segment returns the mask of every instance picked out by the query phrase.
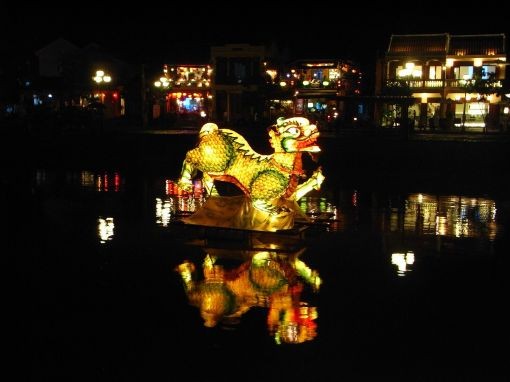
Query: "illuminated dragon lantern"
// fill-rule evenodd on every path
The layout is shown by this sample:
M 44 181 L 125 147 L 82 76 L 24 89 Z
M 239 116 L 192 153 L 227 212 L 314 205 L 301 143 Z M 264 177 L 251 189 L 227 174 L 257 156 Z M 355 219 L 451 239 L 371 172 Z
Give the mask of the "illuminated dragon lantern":
M 176 267 L 176 271 L 181 275 L 190 304 L 199 308 L 206 327 L 214 327 L 220 324 L 234 323 L 245 313 L 252 308 L 267 308 L 267 325 L 269 333 L 274 337 L 277 343 L 301 343 L 315 338 L 317 325 L 315 321 L 318 316 L 316 308 L 310 306 L 301 300 L 301 296 L 304 286 L 302 279 L 312 286 L 314 292 L 318 290 L 322 281 L 316 271 L 312 270 L 303 262 L 295 258 L 291 260 L 279 257 L 269 252 L 259 252 L 250 260 L 243 263 L 236 268 L 228 269 L 216 264 L 216 256 L 207 255 L 202 265 L 203 273 L 203 279 L 197 275 L 196 268 L 193 263 L 186 261 Z
M 209 196 L 219 196 L 214 185 L 215 180 L 233 183 L 244 193 L 244 199 L 217 200 L 210 197 L 204 206 L 208 211 L 203 214 L 197 214 L 186 222 L 192 223 L 271 231 L 292 228 L 294 221 L 294 215 L 298 210 L 296 201 L 314 189 L 318 190 L 325 179 L 319 166 L 307 180 L 302 165 L 302 154 L 321 152 L 317 142 L 319 131 L 316 125 L 309 123 L 308 119 L 300 117 L 287 118 L 279 118 L 276 124 L 268 128 L 270 143 L 275 153 L 267 155 L 259 154 L 252 149 L 244 137 L 232 130 L 219 128 L 215 123 L 207 123 L 200 129 L 198 146 L 187 152 L 178 183 L 179 187 L 187 191 L 191 191 L 194 178 L 200 170 L 205 189 Z M 217 218 L 207 222 L 214 214 Z

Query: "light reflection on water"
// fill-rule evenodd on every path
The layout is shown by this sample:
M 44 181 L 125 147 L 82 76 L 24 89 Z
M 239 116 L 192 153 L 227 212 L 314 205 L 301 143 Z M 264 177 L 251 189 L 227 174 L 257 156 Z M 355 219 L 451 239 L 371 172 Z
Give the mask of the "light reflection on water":
M 493 242 L 501 232 L 502 228 L 497 221 L 497 208 L 496 201 L 485 196 L 446 195 L 417 193 L 407 194 L 392 194 L 364 193 L 357 190 L 336 190 L 335 194 L 325 190 L 324 194 L 316 193 L 298 200 L 299 207 L 313 222 L 323 224 L 328 232 L 348 233 L 364 229 L 368 226 L 382 234 L 395 235 L 426 239 L 428 237 L 459 239 L 469 238 Z M 39 169 L 33 173 L 32 183 L 35 190 L 44 190 L 46 195 L 52 199 L 52 206 L 58 205 L 63 210 L 69 210 L 69 206 L 74 207 L 79 203 L 80 195 L 121 194 L 125 192 L 126 179 L 120 172 L 100 170 L 96 171 L 84 170 L 58 172 Z M 202 184 L 195 180 L 193 191 L 187 194 L 180 192 L 171 180 L 164 180 L 162 188 L 150 190 L 154 196 L 154 221 L 157 226 L 168 227 L 172 221 L 193 213 L 206 201 Z M 114 226 L 118 224 L 115 214 L 108 211 L 97 211 L 97 236 L 100 244 L 115 239 Z M 409 246 L 402 248 L 388 248 L 390 258 L 394 253 L 416 252 L 416 248 Z M 65 189 L 65 198 L 61 196 L 55 197 L 52 193 L 58 194 Z M 395 261 L 399 264 L 407 264 L 409 270 L 409 262 Z
M 336 190 L 335 194 L 325 190 L 324 194 L 318 193 L 304 197 L 298 201 L 299 208 L 314 222 L 324 224 L 329 232 L 348 232 L 360 230 L 369 225 L 382 233 L 411 235 L 415 237 L 471 238 L 494 241 L 500 233 L 502 228 L 497 221 L 497 208 L 496 201 L 486 196 L 444 195 L 419 193 L 386 195 L 374 193 L 369 194 L 354 190 Z M 103 170 L 50 171 L 38 168 L 33 174 L 32 183 L 35 190 L 44 190 L 45 195 L 49 195 L 54 203 L 59 197 L 52 196 L 53 192 L 57 194 L 64 190 L 67 199 L 59 201 L 64 210 L 71 199 L 74 206 L 82 194 L 121 194 L 125 192 L 126 179 L 120 172 Z M 166 228 L 174 220 L 193 213 L 205 202 L 204 191 L 200 182 L 195 180 L 193 192 L 188 194 L 180 193 L 171 180 L 164 180 L 162 188 L 151 190 L 154 197 L 155 224 Z M 105 227 L 113 226 L 115 214 L 99 211 L 97 217 L 98 225 L 97 230 L 100 243 L 114 239 L 113 229 L 108 228 L 107 238 L 105 241 Z
M 455 237 L 485 237 L 490 240 L 494 240 L 497 234 L 496 215 L 497 210 L 495 201 L 487 198 L 455 196 L 439 196 L 424 194 L 410 194 L 405 202 L 404 230 L 410 232 L 415 232 L 424 235 L 435 235 Z
M 102 171 L 80 170 L 71 170 L 67 171 L 63 174 L 64 180 L 62 183 L 61 173 L 44 169 L 38 169 L 34 171 L 33 179 L 34 187 L 57 186 L 62 186 L 89 191 L 104 192 L 119 192 L 123 191 L 125 184 L 125 178 L 117 171 Z
M 414 264 L 415 258 L 414 252 L 409 251 L 406 253 L 392 253 L 391 258 L 391 263 L 397 267 L 397 275 L 401 277 L 405 276 L 406 272 L 413 270 L 409 267 Z
M 296 256 L 282 256 L 272 252 L 264 251 L 256 252 L 247 260 L 235 266 L 226 267 L 221 262 L 221 252 L 208 248 L 202 264 L 198 265 L 187 260 L 177 266 L 175 270 L 180 274 L 189 303 L 199 309 L 205 327 L 214 327 L 220 324 L 232 326 L 239 323 L 242 316 L 252 309 L 265 309 L 267 313 L 266 319 L 268 331 L 277 344 L 285 343 L 296 344 L 313 340 L 317 334 L 317 322 L 318 312 L 316 307 L 311 306 L 303 300 L 302 293 L 306 286 L 311 287 L 313 292 L 317 292 L 321 283 L 319 275 Z M 239 255 L 239 260 L 244 257 Z
M 42 193 L 47 199 L 45 203 L 46 208 L 51 209 L 52 215 L 59 211 L 65 211 L 65 217 L 60 220 L 72 225 L 76 214 L 81 213 L 89 207 L 93 210 L 93 206 L 89 206 L 90 200 L 85 196 L 88 194 L 92 195 L 99 194 L 119 194 L 124 191 L 125 183 L 125 178 L 117 171 L 112 171 L 70 170 L 62 172 L 49 171 L 44 169 L 38 169 L 34 171 L 32 183 L 34 188 L 34 192 Z M 115 228 L 114 217 L 99 211 L 96 221 L 96 230 L 99 243 L 103 244 L 114 239 L 115 233 Z
M 299 208 L 314 222 L 326 223 L 329 232 L 345 232 L 358 229 L 361 224 L 359 213 L 360 209 L 372 209 L 374 222 L 380 225 L 382 231 L 411 233 L 421 236 L 433 235 L 462 238 L 462 237 L 485 238 L 493 241 L 496 237 L 499 229 L 496 220 L 497 210 L 495 201 L 484 197 L 470 197 L 449 195 L 413 194 L 407 195 L 401 204 L 384 203 L 383 208 L 368 204 L 364 205 L 359 199 L 359 192 L 354 190 L 351 197 L 346 200 L 339 200 L 337 205 L 326 197 L 306 196 L 298 201 Z M 204 193 L 195 193 L 187 195 L 174 194 L 156 198 L 156 224 L 166 227 L 171 221 L 194 212 L 205 202 Z
M 78 229 L 57 231 L 54 227 L 48 232 L 66 235 L 79 233 L 80 240 L 85 236 L 95 247 L 86 246 L 81 250 L 81 241 L 65 240 L 63 244 L 73 251 L 73 256 L 66 256 L 66 261 L 75 261 L 81 265 L 85 259 L 92 265 L 88 269 L 101 271 L 85 276 L 102 281 L 91 284 L 103 286 L 94 292 L 109 304 L 111 297 L 140 304 L 142 312 L 171 301 L 175 325 L 200 334 L 193 338 L 202 338 L 202 324 L 215 325 L 217 329 L 237 329 L 214 338 L 236 338 L 254 340 L 245 334 L 245 330 L 265 334 L 270 343 L 297 344 L 302 348 L 324 344 L 332 338 L 341 345 L 354 322 L 359 323 L 372 313 L 377 314 L 382 333 L 387 333 L 388 323 L 408 316 L 404 309 L 412 309 L 410 318 L 422 318 L 406 340 L 411 344 L 429 322 L 435 320 L 450 303 L 445 301 L 436 308 L 435 304 L 453 284 L 467 286 L 457 282 L 457 268 L 462 272 L 466 256 L 461 247 L 458 256 L 447 256 L 451 253 L 443 249 L 440 256 L 430 256 L 432 250 L 444 244 L 483 243 L 496 241 L 505 233 L 501 224 L 508 211 L 486 195 L 453 195 L 388 192 L 371 192 L 349 189 L 322 190 L 301 199 L 298 203 L 302 211 L 323 227 L 328 238 L 309 243 L 303 257 L 311 266 L 298 270 L 299 264 L 278 254 L 268 242 L 266 254 L 225 259 L 209 250 L 206 255 L 193 250 L 169 248 L 174 243 L 170 235 L 157 235 L 172 229 L 171 221 L 195 212 L 206 199 L 197 191 L 190 195 L 174 195 L 171 191 L 172 184 L 161 179 L 129 178 L 116 171 L 62 171 L 58 173 L 42 170 L 34 173 L 31 184 L 40 199 L 44 214 L 38 215 L 43 223 L 51 207 L 51 219 L 59 221 L 62 227 L 72 226 Z M 434 281 L 441 281 L 433 298 L 423 298 L 435 284 L 426 282 L 434 271 Z M 312 281 L 306 280 L 315 273 L 321 275 L 323 286 L 318 294 Z M 126 290 L 122 280 L 140 280 L 133 289 Z M 344 316 L 333 317 L 340 304 L 345 304 Z M 138 264 L 146 265 L 147 253 L 154 262 L 150 268 L 139 268 Z M 89 256 L 91 247 L 101 253 L 118 256 Z M 169 278 L 184 284 L 168 289 Z M 359 341 L 353 336 L 347 342 L 349 349 Z M 153 285 L 145 281 L 158 275 L 162 277 Z M 159 297 L 147 303 L 145 295 L 155 294 Z M 387 302 L 391 308 L 404 308 L 394 310 L 377 308 Z M 474 277 L 487 271 L 481 268 L 473 271 Z M 136 235 L 141 229 L 150 231 L 150 235 Z M 406 305 L 415 295 L 418 303 Z M 409 318 L 408 333 L 415 321 Z M 427 284 L 426 292 L 415 288 Z M 90 292 L 69 288 L 74 293 Z M 423 249 L 427 239 L 433 245 Z M 434 314 L 422 316 L 430 308 Z M 446 336 L 450 333 L 443 328 L 441 334 Z M 56 240 L 57 234 L 44 240 Z M 145 242 L 156 237 L 157 243 Z M 64 268 L 72 276 L 72 269 Z M 98 305 L 90 309 L 104 309 Z M 177 273 L 171 272 L 177 264 Z M 120 309 L 119 318 L 125 313 Z
M 184 215 L 188 215 L 194 212 L 205 202 L 205 198 L 199 196 L 198 198 L 185 196 L 167 196 L 163 198 L 156 197 L 155 202 L 155 220 L 158 225 L 166 227 L 173 221 Z
M 419 193 L 391 196 L 386 200 L 382 196 L 373 194 L 366 199 L 358 190 L 343 192 L 341 197 L 329 199 L 321 196 L 305 196 L 297 202 L 301 211 L 307 215 L 313 224 L 317 223 L 325 227 L 326 231 L 344 233 L 359 231 L 368 225 L 379 231 L 384 237 L 385 251 L 391 264 L 396 267 L 396 273 L 400 278 L 413 269 L 416 251 L 420 254 L 426 250 L 441 251 L 442 244 L 439 238 L 461 239 L 472 238 L 491 242 L 495 240 L 498 233 L 496 201 L 485 197 L 472 197 L 452 195 L 436 195 Z M 205 201 L 205 196 L 195 191 L 191 194 L 183 196 L 167 184 L 165 199 L 156 198 L 156 223 L 164 227 L 168 226 L 172 220 L 177 220 L 183 215 L 193 214 Z M 420 245 L 420 238 L 426 239 L 428 237 L 436 237 L 435 242 L 428 244 L 428 249 Z M 413 238 L 415 242 L 403 244 L 409 238 Z M 369 210 L 369 214 L 362 212 Z
M 115 226 L 113 217 L 108 217 L 104 218 L 99 216 L 98 221 L 98 233 L 100 241 L 100 243 L 105 243 L 108 241 L 112 240 L 114 236 L 114 230 Z

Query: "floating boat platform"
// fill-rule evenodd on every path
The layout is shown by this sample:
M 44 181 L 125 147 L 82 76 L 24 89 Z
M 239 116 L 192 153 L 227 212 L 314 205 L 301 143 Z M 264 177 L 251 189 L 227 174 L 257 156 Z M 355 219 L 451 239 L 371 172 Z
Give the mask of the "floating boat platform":
M 279 253 L 294 253 L 299 251 L 305 247 L 306 242 L 305 237 L 305 233 L 310 227 L 310 225 L 298 225 L 291 229 L 272 231 L 264 231 L 215 226 L 209 226 L 193 224 L 188 224 L 177 220 L 171 223 L 170 228 L 174 236 L 182 240 L 185 244 L 207 248 L 212 248 L 255 252 L 260 251 L 269 251 Z

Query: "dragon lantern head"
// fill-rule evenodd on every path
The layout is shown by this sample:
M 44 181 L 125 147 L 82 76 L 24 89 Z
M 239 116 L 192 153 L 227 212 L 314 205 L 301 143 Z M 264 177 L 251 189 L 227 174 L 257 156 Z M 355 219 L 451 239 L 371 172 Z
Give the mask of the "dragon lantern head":
M 276 124 L 269 127 L 268 130 L 270 138 L 270 144 L 276 152 L 319 152 L 320 148 L 317 144 L 317 140 L 319 136 L 319 131 L 316 125 L 310 124 L 308 119 L 301 117 L 295 117 L 287 119 L 282 117 L 278 119 Z

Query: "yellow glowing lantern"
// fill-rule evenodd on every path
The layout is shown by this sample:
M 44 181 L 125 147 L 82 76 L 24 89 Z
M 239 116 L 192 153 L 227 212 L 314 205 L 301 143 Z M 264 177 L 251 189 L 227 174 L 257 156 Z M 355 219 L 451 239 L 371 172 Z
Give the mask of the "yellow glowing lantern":
M 183 190 L 192 191 L 192 181 L 199 171 L 203 174 L 203 184 L 209 198 L 203 206 L 204 212 L 198 211 L 191 217 L 182 220 L 186 223 L 272 231 L 292 228 L 294 223 L 294 215 L 301 212 L 296 201 L 314 189 L 319 190 L 324 178 L 320 167 L 305 181 L 306 177 L 302 167 L 302 154 L 321 152 L 317 142 L 319 131 L 316 125 L 310 124 L 308 118 L 294 117 L 288 119 L 280 118 L 268 129 L 270 140 L 274 153 L 269 155 L 262 155 L 255 152 L 241 135 L 232 130 L 219 128 L 215 123 L 207 123 L 200 129 L 198 146 L 187 152 L 178 184 Z M 232 183 L 242 192 L 243 196 L 235 198 L 221 197 L 214 185 L 214 180 Z

